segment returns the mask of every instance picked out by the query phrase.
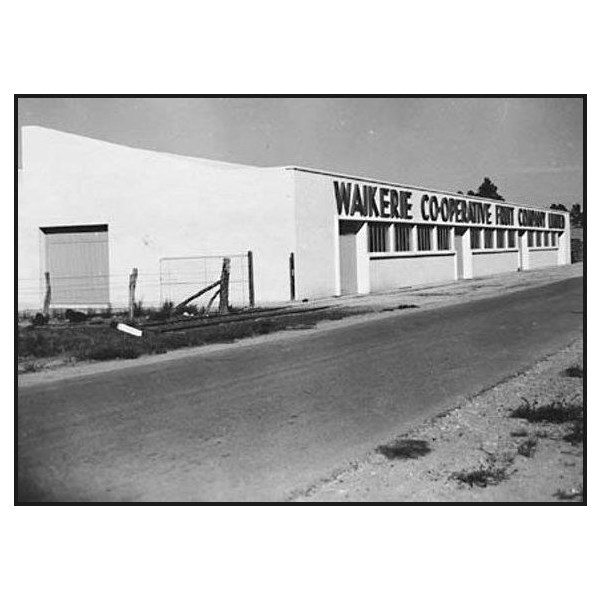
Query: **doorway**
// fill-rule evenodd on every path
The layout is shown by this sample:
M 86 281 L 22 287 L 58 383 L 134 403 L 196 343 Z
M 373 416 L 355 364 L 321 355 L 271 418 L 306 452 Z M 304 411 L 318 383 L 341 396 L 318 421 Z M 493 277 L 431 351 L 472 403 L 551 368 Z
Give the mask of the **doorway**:
M 358 277 L 358 255 L 357 234 L 363 224 L 362 222 L 352 221 L 339 221 L 339 245 L 340 267 L 340 291 L 342 295 L 356 294 L 359 292 Z

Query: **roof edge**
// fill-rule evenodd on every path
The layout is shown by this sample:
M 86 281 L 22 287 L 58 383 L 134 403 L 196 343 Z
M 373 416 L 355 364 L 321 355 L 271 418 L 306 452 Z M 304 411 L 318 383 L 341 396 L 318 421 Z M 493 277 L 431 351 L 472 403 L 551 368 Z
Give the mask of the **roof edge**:
M 563 214 L 569 214 L 569 211 L 565 211 L 526 204 L 520 202 L 516 203 L 511 201 L 501 201 L 483 197 L 457 193 L 444 190 L 439 190 L 428 187 L 410 185 L 367 177 L 363 177 L 341 173 L 311 168 L 292 165 L 284 166 L 284 169 L 330 176 L 358 181 L 381 184 L 393 187 L 397 187 L 429 192 L 467 199 L 470 200 L 478 199 L 520 207 L 551 211 Z

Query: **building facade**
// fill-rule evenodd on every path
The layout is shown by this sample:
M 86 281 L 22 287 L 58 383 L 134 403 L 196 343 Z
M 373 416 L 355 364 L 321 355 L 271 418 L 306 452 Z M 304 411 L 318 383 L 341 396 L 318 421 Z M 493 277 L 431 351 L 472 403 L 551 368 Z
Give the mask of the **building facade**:
M 127 279 L 133 267 L 138 269 L 137 297 L 150 306 L 164 300 L 162 265 L 173 259 L 252 255 L 255 300 L 260 304 L 298 299 L 378 292 L 414 285 L 480 277 L 505 272 L 561 265 L 570 262 L 570 230 L 568 213 L 518 205 L 293 166 L 260 168 L 139 150 L 38 127 L 24 127 L 23 132 L 23 168 L 19 175 L 18 225 L 19 309 L 39 307 L 44 293 L 44 273 L 49 273 L 53 294 L 53 306 L 124 306 L 128 301 Z

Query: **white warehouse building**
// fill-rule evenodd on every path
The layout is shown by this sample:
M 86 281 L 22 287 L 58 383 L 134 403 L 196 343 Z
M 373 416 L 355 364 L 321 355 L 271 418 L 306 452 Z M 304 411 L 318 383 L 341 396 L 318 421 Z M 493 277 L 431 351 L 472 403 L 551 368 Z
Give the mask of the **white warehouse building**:
M 167 299 L 177 301 L 215 276 L 221 257 L 232 257 L 232 281 L 242 281 L 245 290 L 233 301 L 244 303 L 250 286 L 257 304 L 390 290 L 413 285 L 474 278 L 498 273 L 567 264 L 570 260 L 570 227 L 567 213 L 294 166 L 260 168 L 135 149 L 39 127 L 22 128 L 22 168 L 19 173 L 18 208 L 18 309 L 33 309 L 41 307 L 48 272 L 54 307 L 127 306 L 129 272 L 138 268 L 136 297 L 151 306 Z M 235 257 L 239 257 L 239 273 L 235 273 Z

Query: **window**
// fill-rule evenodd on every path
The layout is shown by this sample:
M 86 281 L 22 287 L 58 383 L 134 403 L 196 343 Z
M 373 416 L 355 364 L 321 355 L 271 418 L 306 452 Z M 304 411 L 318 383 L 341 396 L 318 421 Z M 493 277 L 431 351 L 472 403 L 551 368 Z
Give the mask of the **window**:
M 438 250 L 450 250 L 450 227 L 437 226 L 437 234 Z
M 481 248 L 481 229 L 479 228 L 471 228 L 470 231 L 471 249 L 477 249 Z
M 486 229 L 484 232 L 484 246 L 486 249 L 494 247 L 493 243 L 494 231 L 491 229 Z
M 412 226 L 408 225 L 396 224 L 395 227 L 395 250 L 398 252 L 406 252 L 411 250 L 411 240 Z
M 534 247 L 534 232 L 532 231 L 528 231 L 527 234 L 527 244 L 529 248 Z
M 541 247 L 542 245 L 542 232 L 538 231 L 536 233 L 536 245 L 537 247 Z
M 508 230 L 507 234 L 508 240 L 508 248 L 512 248 L 516 247 L 516 241 L 515 230 Z
M 556 236 L 557 236 L 556 232 L 552 232 L 551 236 L 551 240 L 552 246 L 556 246 L 557 245 L 556 240 Z
M 384 224 L 369 223 L 369 252 L 373 253 L 376 252 L 388 252 L 388 226 Z
M 427 251 L 431 250 L 431 234 L 432 226 L 417 226 L 418 250 L 421 251 Z
M 505 246 L 505 231 L 501 229 L 496 230 L 497 237 L 497 248 L 504 248 Z
M 544 232 L 544 246 L 549 246 L 549 232 Z

